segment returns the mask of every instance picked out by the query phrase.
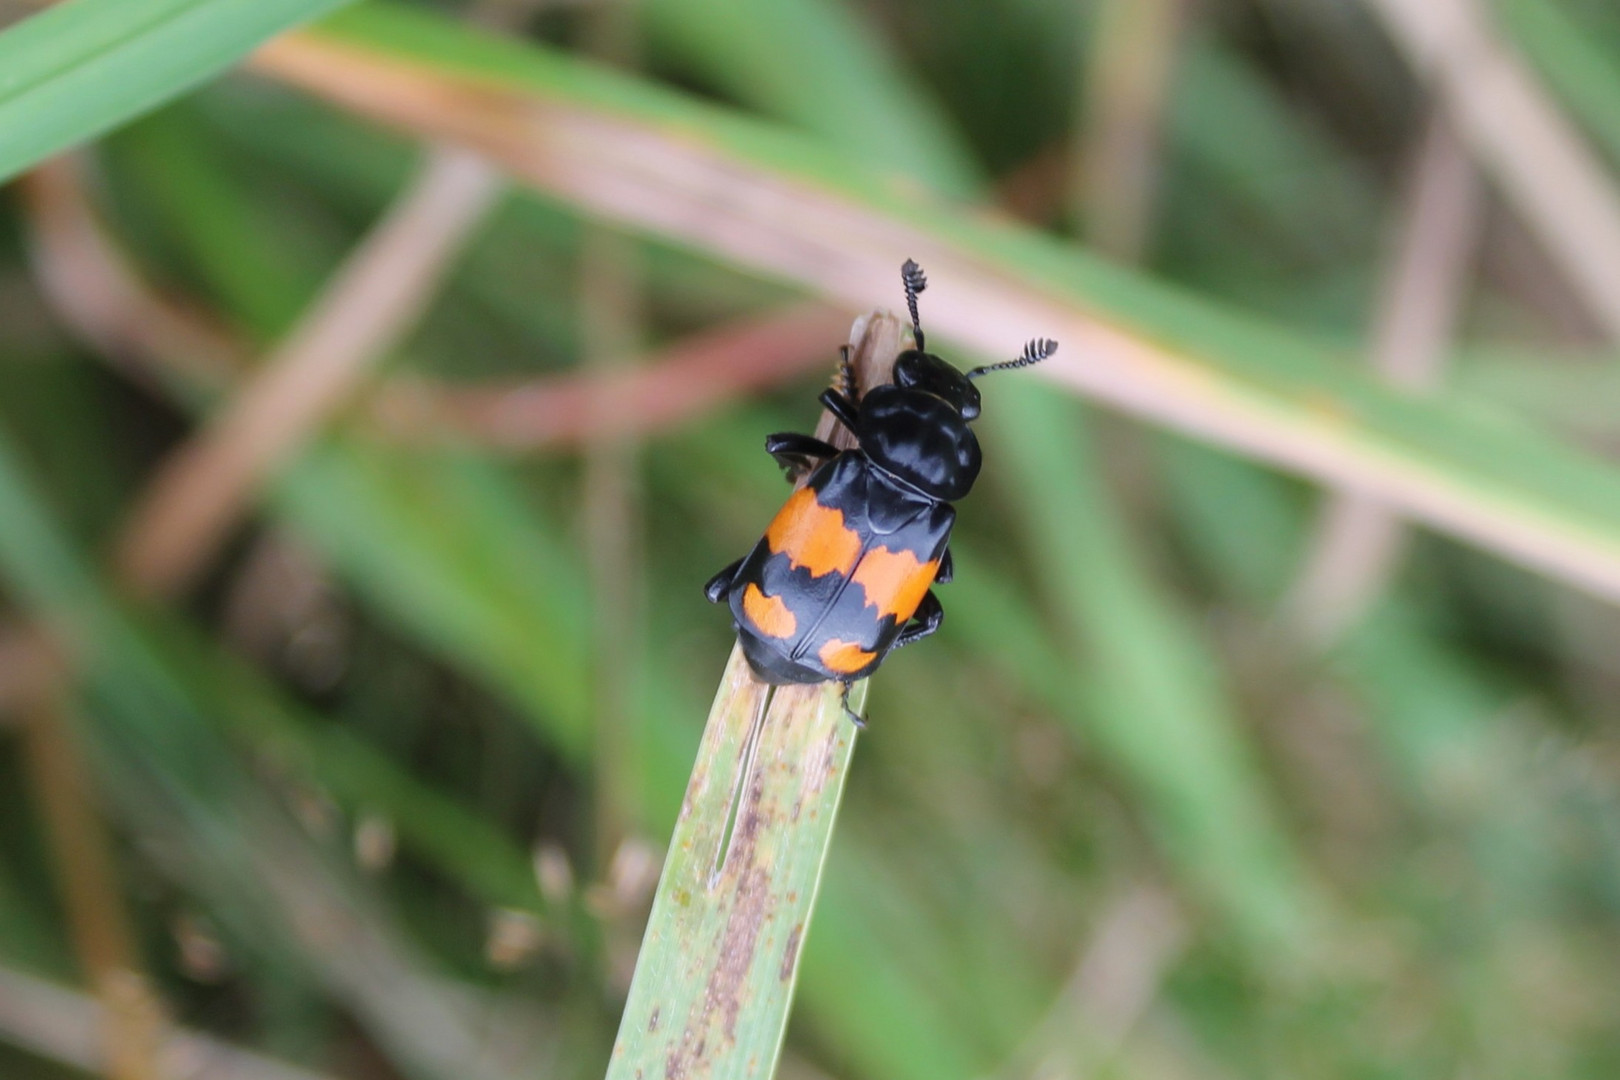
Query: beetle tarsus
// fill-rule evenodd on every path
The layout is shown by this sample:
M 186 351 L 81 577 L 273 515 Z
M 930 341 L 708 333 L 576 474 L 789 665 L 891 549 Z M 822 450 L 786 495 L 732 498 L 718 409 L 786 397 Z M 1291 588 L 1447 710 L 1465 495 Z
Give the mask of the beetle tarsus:
M 864 731 L 866 727 L 866 721 L 852 709 L 849 703 L 849 696 L 853 684 L 849 682 L 841 682 L 840 704 L 844 713 L 852 722 L 857 729 Z
M 852 347 L 848 344 L 840 345 L 839 389 L 851 402 L 858 402 L 859 396 L 859 391 L 852 360 Z

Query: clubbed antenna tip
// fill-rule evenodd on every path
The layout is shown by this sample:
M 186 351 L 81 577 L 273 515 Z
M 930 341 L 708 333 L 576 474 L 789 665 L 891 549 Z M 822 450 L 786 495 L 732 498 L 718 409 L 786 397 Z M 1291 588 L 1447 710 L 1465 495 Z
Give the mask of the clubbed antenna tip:
M 907 259 L 902 266 L 902 274 L 903 282 L 908 293 L 919 294 L 926 290 L 927 284 L 926 274 L 922 268 L 915 260 Z
M 967 372 L 966 377 L 970 380 L 996 371 L 1009 370 L 1028 366 L 1038 363 L 1054 354 L 1057 350 L 1059 344 L 1053 339 L 1033 339 L 1026 344 L 1021 355 L 1015 360 L 976 368 Z
M 902 277 L 908 309 L 913 327 L 916 347 L 920 351 L 924 349 L 924 334 L 920 327 L 917 298 L 927 287 L 927 279 L 922 267 L 914 260 L 908 258 L 902 265 Z

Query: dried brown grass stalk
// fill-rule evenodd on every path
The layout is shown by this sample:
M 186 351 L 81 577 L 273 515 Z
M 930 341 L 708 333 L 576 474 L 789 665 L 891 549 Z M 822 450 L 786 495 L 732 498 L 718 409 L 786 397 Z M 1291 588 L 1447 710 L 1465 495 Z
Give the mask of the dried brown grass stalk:
M 1444 359 L 1467 295 L 1467 285 L 1483 225 L 1484 193 L 1476 170 L 1444 109 L 1436 109 L 1416 154 L 1413 176 L 1378 308 L 1371 349 L 1373 365 L 1391 384 L 1418 394 L 1434 389 L 1440 378 Z M 1299 577 L 1285 606 L 1294 621 L 1318 642 L 1330 642 L 1351 623 L 1381 591 L 1398 562 L 1403 532 L 1402 520 L 1382 500 L 1366 495 L 1337 493 L 1326 504 Z
M 307 31 L 284 36 L 255 54 L 250 66 L 367 116 L 419 135 L 458 141 L 498 162 L 523 181 L 595 214 L 663 234 L 852 305 L 889 287 L 894 257 L 905 252 L 931 268 L 938 281 L 935 332 L 993 355 L 1008 352 L 1029 326 L 1039 326 L 1064 343 L 1063 352 L 1040 368 L 1043 374 L 1105 404 L 1326 483 L 1380 498 L 1409 516 L 1613 599 L 1620 599 L 1620 549 L 1608 535 L 1547 517 L 1532 506 L 1458 483 L 1448 470 L 1397 452 L 1372 432 L 1353 423 L 1326 422 L 1318 413 L 1231 379 L 1215 378 L 1199 356 L 1098 316 L 1065 298 L 1031 287 L 998 264 L 940 235 L 777 172 L 745 164 L 738 156 L 679 129 L 613 114 L 572 101 L 444 71 Z
M 849 314 L 825 304 L 804 304 L 700 331 L 610 371 L 573 373 L 490 384 L 456 386 L 429 379 L 395 379 L 379 387 L 371 408 L 385 434 L 407 440 L 455 439 L 512 453 L 581 447 L 592 434 L 646 438 L 674 428 L 728 401 L 808 375 L 826 364 L 826 344 L 847 329 Z
M 1489 173 L 1570 278 L 1572 285 L 1611 337 L 1620 338 L 1620 196 L 1602 162 L 1496 26 L 1488 5 L 1480 0 L 1366 0 L 1411 62 L 1438 95 L 1483 169 Z
M 1150 241 L 1159 184 L 1162 127 L 1176 71 L 1175 61 L 1186 0 L 1108 0 L 1097 7 L 1085 94 L 1086 114 L 1075 162 L 1073 203 L 1088 243 L 1107 255 L 1126 263 L 1139 262 Z
M 433 150 L 424 168 L 379 224 L 355 250 L 293 332 L 207 427 L 166 461 L 131 514 L 116 555 L 121 577 L 140 594 L 166 596 L 182 589 L 201 568 L 239 516 L 261 478 L 305 442 L 352 395 L 361 381 L 414 323 L 449 264 L 499 193 L 498 179 L 479 159 L 460 150 Z
M 0 1029 L 7 1042 L 53 1062 L 88 1073 L 100 1073 L 103 1064 L 98 1033 L 103 1027 L 103 1006 L 94 999 L 15 970 L 0 968 Z M 239 1049 L 207 1035 L 171 1028 L 166 1033 L 158 1058 L 161 1076 L 168 1080 L 329 1080 L 324 1076 Z
M 80 724 L 61 680 L 40 676 L 23 704 L 24 733 L 33 800 L 44 820 L 45 833 L 75 952 L 100 1004 L 97 1068 L 112 1080 L 165 1080 L 158 1051 L 166 1033 L 162 1007 L 143 969 L 124 907 L 109 834 L 96 804 L 77 741 Z M 48 660 L 52 652 L 42 644 L 35 649 L 39 659 Z
M 138 382 L 163 386 L 178 383 L 190 392 L 217 391 L 242 370 L 248 353 L 223 330 L 151 289 L 128 264 L 85 195 L 90 180 L 83 158 L 69 154 L 43 164 L 17 180 L 29 223 L 29 251 L 37 281 L 67 328 L 92 349 L 111 360 Z
M 607 372 L 585 372 L 457 384 L 413 375 L 379 379 L 359 406 L 372 422 L 371 432 L 386 438 L 422 443 L 445 439 L 515 453 L 577 449 L 595 434 L 646 438 L 673 429 L 732 400 L 800 378 L 825 365 L 826 343 L 846 331 L 850 316 L 845 308 L 812 301 L 700 330 Z M 188 398 L 223 393 L 246 371 L 250 348 L 198 312 L 149 286 L 127 259 L 90 203 L 87 172 L 77 160 L 63 157 L 37 169 L 18 181 L 25 198 L 31 257 L 46 296 L 65 326 L 139 382 Z

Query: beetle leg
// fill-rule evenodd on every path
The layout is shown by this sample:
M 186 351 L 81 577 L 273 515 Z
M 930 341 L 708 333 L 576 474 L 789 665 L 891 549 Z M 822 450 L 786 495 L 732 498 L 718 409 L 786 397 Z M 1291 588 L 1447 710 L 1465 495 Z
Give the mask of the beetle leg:
M 954 562 L 951 550 L 948 545 L 940 558 L 935 579 L 936 584 L 947 584 L 952 582 L 954 578 Z
M 710 579 L 704 586 L 704 596 L 712 603 L 719 603 L 724 601 L 727 597 L 734 579 L 744 559 L 738 559 L 724 568 Z
M 944 618 L 944 609 L 931 589 L 924 596 L 916 612 L 895 641 L 892 648 L 898 649 L 932 635 L 939 630 Z
M 866 721 L 849 706 L 849 696 L 853 683 L 845 681 L 841 683 L 840 704 L 845 714 L 853 723 L 857 729 L 864 730 L 866 726 Z
M 786 472 L 789 480 L 795 480 L 819 465 L 821 461 L 840 452 L 836 447 L 812 436 L 795 433 L 778 433 L 767 436 L 764 447 Z
M 858 406 L 853 401 L 838 390 L 829 388 L 821 393 L 819 402 L 841 423 L 853 433 L 857 430 Z

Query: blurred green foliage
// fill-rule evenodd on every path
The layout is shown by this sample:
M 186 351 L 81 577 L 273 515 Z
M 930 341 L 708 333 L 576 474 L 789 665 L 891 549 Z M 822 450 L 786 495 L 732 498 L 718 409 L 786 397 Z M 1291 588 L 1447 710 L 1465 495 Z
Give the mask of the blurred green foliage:
M 1608 1078 L 1620 1071 L 1619 619 L 1609 606 L 1443 539 L 1419 535 L 1382 600 L 1324 654 L 1286 631 L 1278 615 L 1323 495 L 1254 465 L 1104 416 L 1036 381 L 986 384 L 986 480 L 963 507 L 943 633 L 888 663 L 878 678 L 804 964 L 787 1068 L 893 1080 L 1031 1076 Z M 299 940 L 286 892 L 375 920 L 395 957 L 449 1013 L 474 1000 L 529 1041 L 516 1075 L 599 1076 L 614 1032 L 647 895 L 602 849 L 605 816 L 627 817 L 632 851 L 667 839 L 731 634 L 697 587 L 752 542 L 785 490 L 758 443 L 763 432 L 809 427 L 818 378 L 728 406 L 638 448 L 641 618 L 627 636 L 629 807 L 602 807 L 592 647 L 594 611 L 580 454 L 506 455 L 474 446 L 390 439 L 357 407 L 281 470 L 194 596 L 162 607 L 126 599 L 103 558 L 143 482 L 209 408 L 209 393 L 163 394 L 79 340 L 42 295 L 20 198 L 0 204 L 0 625 L 40 620 L 75 640 L 84 733 L 145 961 L 176 1019 L 341 1077 L 457 1076 L 453 1062 L 373 1004 L 399 988 Z M 1316 0 L 1213 0 L 1181 28 L 1148 275 L 1326 346 L 1364 341 L 1421 96 L 1366 11 Z M 1043 221 L 1067 221 L 1067 155 L 1083 116 L 1091 6 L 1020 0 L 963 3 L 647 0 L 640 15 L 640 76 L 812 135 L 948 194 L 990 202 L 1022 182 L 1046 193 Z M 422 150 L 266 81 L 233 74 L 123 127 L 89 151 L 97 204 L 138 273 L 258 347 L 282 335 L 419 162 Z M 570 206 L 511 192 L 385 372 L 462 381 L 568 373 L 586 362 L 579 274 L 591 228 Z M 1613 359 L 1558 294 L 1509 211 L 1495 205 L 1446 404 L 1509 425 L 1526 414 L 1601 453 L 1615 449 Z M 1578 125 L 1612 160 L 1620 111 L 1620 19 L 1594 1 L 1502 0 L 1492 7 Z M 78 981 L 16 729 L 0 726 L 0 963 Z M 653 346 L 791 298 L 693 251 L 637 239 L 644 339 Z M 510 32 L 584 51 L 590 9 L 509 2 Z M 0 1072 L 24 1080 L 62 1075 L 37 1059 L 0 1049 Z M 1586 473 L 1571 467 L 1557 493 L 1578 506 Z M 441 3 L 438 14 L 463 20 L 503 8 Z M 1168 896 L 1175 916 L 1157 925 L 1134 914 Z M 267 888 L 264 852 L 296 883 Z M 398 846 L 358 855 L 379 824 Z M 106 126 L 86 111 L 73 139 Z

